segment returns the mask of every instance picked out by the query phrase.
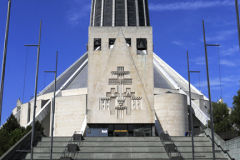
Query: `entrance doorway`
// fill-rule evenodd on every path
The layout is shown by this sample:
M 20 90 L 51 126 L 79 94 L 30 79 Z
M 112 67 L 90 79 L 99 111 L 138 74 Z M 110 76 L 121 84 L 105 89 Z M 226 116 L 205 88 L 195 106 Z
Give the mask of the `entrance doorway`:
M 108 129 L 108 137 L 151 137 L 152 135 L 152 126 L 156 126 L 153 124 L 88 124 L 89 129 L 100 129 L 105 128 L 103 129 Z

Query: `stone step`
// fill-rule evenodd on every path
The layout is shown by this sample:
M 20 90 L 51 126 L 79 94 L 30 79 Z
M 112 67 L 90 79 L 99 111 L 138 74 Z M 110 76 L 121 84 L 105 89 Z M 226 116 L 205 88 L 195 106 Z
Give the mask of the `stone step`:
M 114 157 L 114 160 L 140 160 L 138 159 L 143 160 L 170 160 L 170 158 L 133 158 L 127 159 L 129 158 L 115 159 Z M 76 159 L 78 158 L 74 159 L 75 160 L 89 160 L 89 158 L 87 159 Z M 46 160 L 44 159 L 33 159 L 36 160 Z M 31 160 L 29 159 L 20 159 L 23 160 Z M 59 160 L 59 158 L 57 159 L 51 159 L 54 160 Z M 95 158 L 95 160 L 97 160 L 99 159 Z M 102 160 L 101 158 L 98 160 Z M 217 158 L 216 160 L 218 160 Z
M 164 145 L 160 142 L 103 142 L 95 141 L 97 142 L 93 141 L 83 141 L 81 144 L 81 146 L 162 146 Z M 46 146 L 47 147 L 51 145 L 51 142 L 45 141 L 46 142 L 42 141 L 44 142 L 35 142 L 34 145 L 36 147 L 42 147 Z M 53 146 L 67 146 L 68 142 L 64 141 L 65 142 L 55 141 L 53 142 Z
M 129 152 L 150 152 L 165 153 L 165 151 L 164 147 L 80 147 L 80 152 L 91 152 L 89 153 L 96 152 Z M 43 152 L 50 152 L 50 147 L 34 147 L 34 153 Z M 63 152 L 65 149 L 65 147 L 53 147 L 53 152 Z
M 97 142 L 91 141 L 93 142 L 87 141 L 88 142 L 84 141 L 83 141 L 81 145 L 82 146 L 122 146 L 126 147 L 127 146 L 162 146 L 164 145 L 160 142 Z
M 122 141 L 126 142 L 127 141 L 131 142 L 142 141 L 159 141 L 160 143 L 160 138 L 158 137 L 84 137 L 85 141 L 106 141 L 104 142 L 109 141 Z
M 195 152 L 194 156 L 197 158 L 213 158 L 213 153 L 211 152 Z M 181 152 L 182 157 L 185 158 L 192 158 L 192 152 Z M 221 153 L 215 153 L 215 157 L 218 158 L 225 158 L 225 156 Z
M 118 159 L 120 158 L 116 159 L 113 160 L 117 160 L 139 160 L 137 159 L 146 160 L 170 160 L 170 158 L 128 158 L 130 159 L 126 158 Z M 195 158 L 195 160 L 213 160 L 213 158 Z M 215 160 L 229 160 L 226 158 L 215 158 Z M 192 158 L 187 158 L 184 160 L 192 160 Z M 33 159 L 36 160 L 46 160 L 44 159 Z M 87 159 L 80 159 L 83 160 L 89 160 L 89 158 Z M 23 160 L 31 160 L 29 159 L 20 159 Z M 59 158 L 57 159 L 51 159 L 54 160 L 59 160 Z M 79 159 L 74 159 L 77 160 L 81 160 Z M 96 157 L 95 160 L 97 159 Z
M 180 136 L 176 137 L 174 136 L 170 138 L 174 141 L 192 141 L 192 138 L 190 137 L 186 137 Z M 194 136 L 194 141 L 208 141 L 210 140 L 206 137 L 202 136 L 196 136 L 195 138 Z
M 212 146 L 203 146 L 205 147 L 199 146 L 195 146 L 194 149 L 195 152 L 211 152 L 212 150 Z M 178 151 L 183 152 L 192 152 L 192 146 L 177 146 Z
M 53 137 L 53 141 L 70 141 L 72 137 Z M 47 141 L 51 141 L 51 137 L 39 137 L 35 140 L 38 141 L 45 141 L 43 142 Z
M 174 140 L 174 144 L 178 147 L 186 146 L 191 147 L 192 147 L 192 142 L 188 141 L 184 141 L 186 142 L 182 141 L 180 142 L 176 141 L 176 143 Z M 209 142 L 204 142 L 206 141 L 201 142 L 197 141 L 198 142 L 194 142 L 194 146 L 200 146 L 204 147 L 207 146 L 211 146 L 211 143 Z
M 77 159 L 132 159 L 130 158 L 137 159 L 143 159 L 152 158 L 165 159 L 169 159 L 168 155 L 165 153 L 107 153 L 82 153 L 78 152 L 78 153 L 70 155 L 65 155 L 67 156 L 71 156 Z M 49 154 L 51 153 L 35 153 L 33 157 L 33 159 L 49 159 Z M 59 159 L 60 156 L 61 158 L 62 153 L 53 153 L 52 155 L 53 159 Z M 21 159 L 30 159 L 30 153 L 28 153 L 25 157 L 21 157 Z
M 214 160 L 213 158 L 193 158 L 196 160 Z M 215 158 L 215 160 L 225 160 L 229 160 L 226 158 Z M 185 158 L 185 160 L 192 160 L 192 158 Z
M 41 141 L 43 142 L 40 141 L 38 142 L 34 142 L 34 147 L 50 147 L 51 143 L 52 142 L 46 141 Z M 66 141 L 61 141 L 63 142 L 59 141 L 54 141 L 53 144 L 54 148 L 56 146 L 68 146 L 66 145 L 70 142 Z

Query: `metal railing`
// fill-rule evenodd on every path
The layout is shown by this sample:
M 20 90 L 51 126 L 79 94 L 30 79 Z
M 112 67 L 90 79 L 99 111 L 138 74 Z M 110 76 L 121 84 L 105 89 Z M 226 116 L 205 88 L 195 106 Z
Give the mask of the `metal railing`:
M 77 144 L 79 148 L 80 149 L 82 142 L 82 138 L 81 136 L 76 139 L 75 135 L 82 135 L 83 137 L 83 132 L 81 131 L 75 131 L 73 135 L 66 146 L 61 156 L 62 157 L 71 157 L 72 159 L 72 152 L 69 151 L 69 145 L 77 143 Z M 76 154 L 75 152 L 73 156 L 75 157 L 75 153 Z
M 168 134 L 167 130 L 166 132 L 162 132 L 159 136 L 161 141 L 164 146 L 165 149 L 167 153 L 170 158 L 172 157 L 172 153 L 178 154 L 174 156 L 176 157 L 180 157 L 178 158 L 183 159 L 181 153 L 179 152 L 177 147 L 174 142 L 171 138 L 172 137 Z M 166 142 L 170 142 L 168 144 L 164 143 Z
M 214 141 L 215 145 L 222 150 L 222 152 L 228 155 L 228 156 L 231 160 L 235 160 L 235 159 L 231 157 L 227 150 L 225 150 L 220 146 L 222 145 L 219 145 L 215 142 L 217 141 Z M 202 131 L 198 134 L 204 133 L 206 136 L 207 137 L 212 141 L 212 139 L 204 130 Z

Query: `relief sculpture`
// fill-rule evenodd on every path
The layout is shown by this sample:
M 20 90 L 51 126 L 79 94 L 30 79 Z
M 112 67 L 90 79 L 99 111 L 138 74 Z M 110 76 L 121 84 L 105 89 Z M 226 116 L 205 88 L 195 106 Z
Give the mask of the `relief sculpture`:
M 117 67 L 117 71 L 112 71 L 111 74 L 117 76 L 117 78 L 110 78 L 108 84 L 111 85 L 116 85 L 117 87 L 117 91 L 115 91 L 115 88 L 111 88 L 111 91 L 106 93 L 106 97 L 100 97 L 99 100 L 99 109 L 102 110 L 110 110 L 110 114 L 113 115 L 115 114 L 115 110 L 117 110 L 117 118 L 119 119 L 123 119 L 124 115 L 124 114 L 131 115 L 131 110 L 141 110 L 142 104 L 142 97 L 135 97 L 135 92 L 131 92 L 131 88 L 126 88 L 126 91 L 124 91 L 124 85 L 132 86 L 132 78 L 124 78 L 125 75 L 129 75 L 131 71 L 124 71 L 124 67 Z

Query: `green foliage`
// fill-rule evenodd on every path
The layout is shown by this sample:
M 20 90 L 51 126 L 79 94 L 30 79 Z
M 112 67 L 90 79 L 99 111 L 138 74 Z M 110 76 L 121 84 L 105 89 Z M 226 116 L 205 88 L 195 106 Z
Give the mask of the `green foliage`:
M 19 130 L 21 128 L 20 125 L 17 120 L 13 114 L 11 114 L 9 118 L 8 118 L 6 123 L 4 124 L 2 128 L 4 129 L 9 133 L 13 131 L 18 128 Z
M 237 95 L 233 97 L 233 110 L 231 114 L 231 119 L 235 126 L 238 130 L 239 132 L 240 130 L 240 90 L 238 90 Z
M 219 132 L 225 132 L 232 131 L 233 129 L 229 114 L 229 111 L 226 103 L 220 103 L 212 102 L 212 106 L 213 110 L 212 109 L 213 117 L 214 131 L 218 133 Z M 208 126 L 210 129 L 211 125 L 210 122 L 208 122 Z
M 24 131 L 21 129 L 16 129 L 10 133 L 10 143 L 9 141 L 11 147 L 13 145 L 24 136 Z
M 10 136 L 9 134 L 5 129 L 1 128 L 0 131 L 0 138 L 1 136 L 0 141 L 0 156 L 2 156 L 11 146 L 9 142 Z
M 7 121 L 0 130 L 0 156 L 1 156 L 12 146 L 17 142 L 27 133 L 32 129 L 32 126 L 29 126 L 25 129 L 23 126 L 22 128 L 13 114 L 11 114 Z M 35 129 L 39 131 L 42 135 L 44 129 L 39 121 L 36 121 L 35 124 Z
M 35 130 L 39 131 L 43 136 L 44 133 L 43 132 L 44 128 L 38 120 L 35 122 Z

